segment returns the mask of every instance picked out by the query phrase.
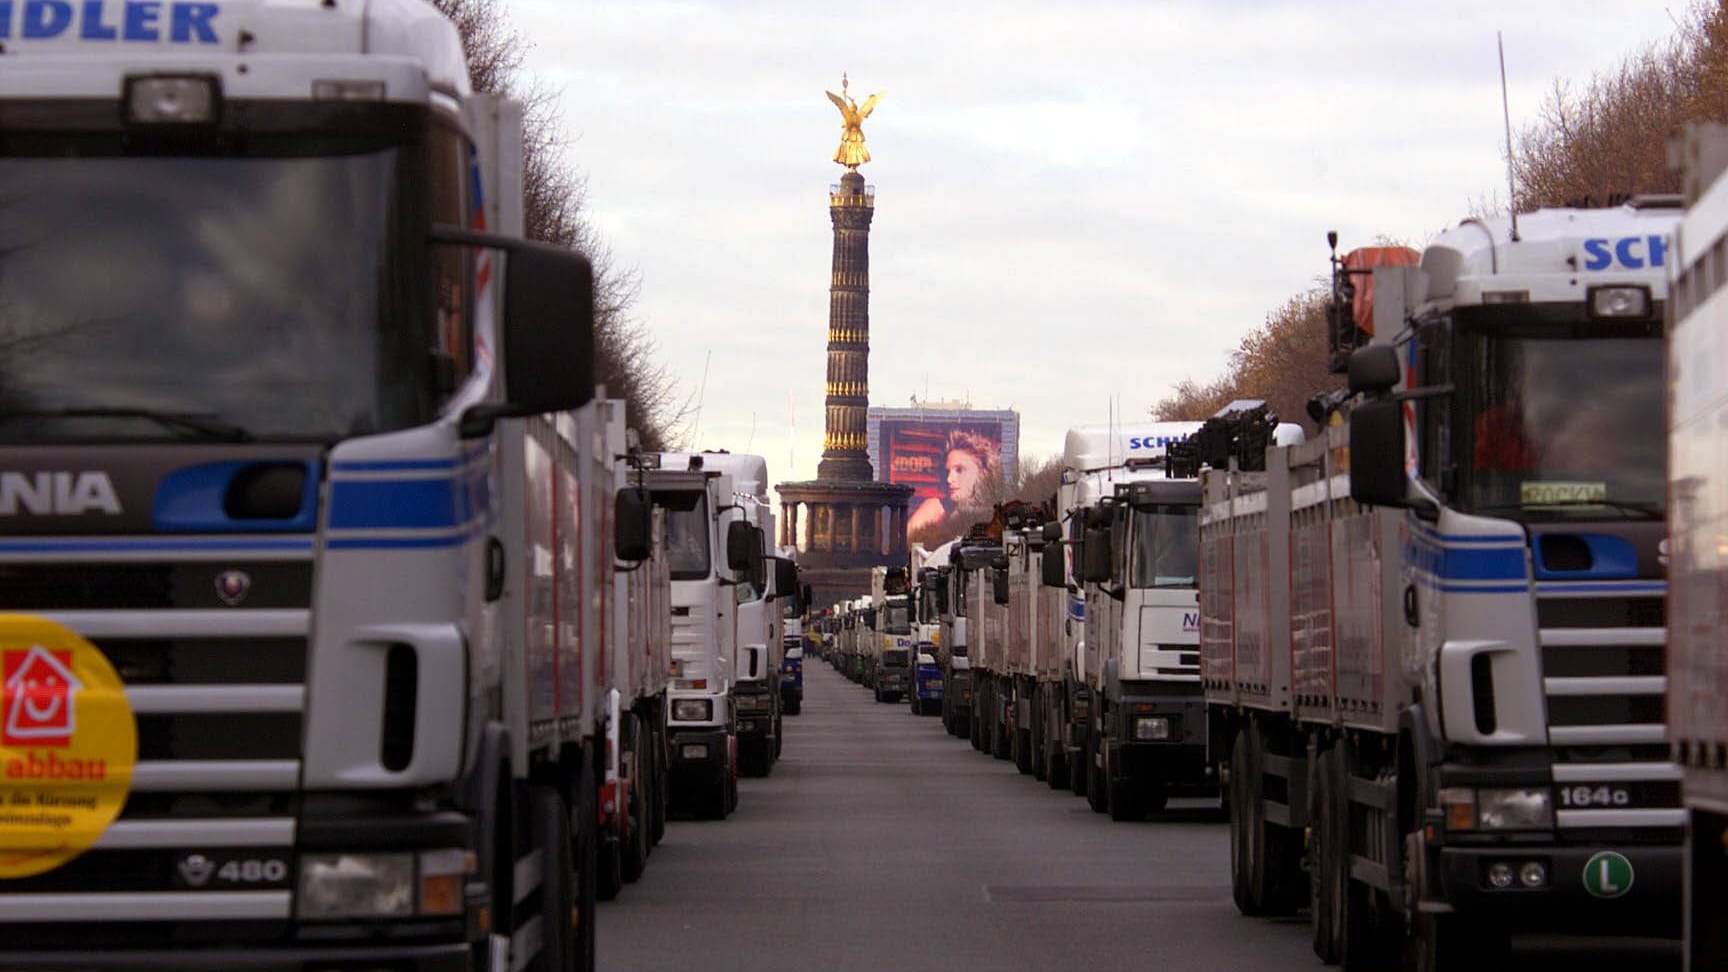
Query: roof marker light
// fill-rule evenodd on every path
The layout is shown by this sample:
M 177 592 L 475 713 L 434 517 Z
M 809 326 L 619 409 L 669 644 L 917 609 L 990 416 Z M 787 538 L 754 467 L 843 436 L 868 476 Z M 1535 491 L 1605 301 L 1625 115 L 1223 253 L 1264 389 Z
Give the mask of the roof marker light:
M 385 82 L 378 80 L 361 80 L 321 79 L 312 81 L 312 97 L 314 101 L 327 102 L 377 102 L 385 100 L 386 90 Z
M 158 75 L 130 77 L 125 82 L 125 100 L 128 121 L 134 124 L 149 125 L 205 125 L 215 123 L 221 99 L 218 81 L 214 76 L 202 75 L 186 76 Z
M 1588 295 L 1589 316 L 1599 318 L 1644 318 L 1649 315 L 1651 302 L 1649 288 L 1639 285 L 1622 285 L 1618 286 L 1601 286 L 1590 288 Z

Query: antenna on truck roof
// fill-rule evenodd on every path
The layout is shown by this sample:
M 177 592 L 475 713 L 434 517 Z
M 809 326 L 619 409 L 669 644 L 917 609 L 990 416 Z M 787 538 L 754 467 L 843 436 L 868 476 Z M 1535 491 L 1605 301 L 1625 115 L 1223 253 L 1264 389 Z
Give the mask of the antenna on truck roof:
M 1517 226 L 1517 207 L 1515 189 L 1515 173 L 1513 161 L 1513 152 L 1509 113 L 1509 101 L 1506 76 L 1503 37 L 1501 33 L 1497 31 L 1497 45 L 1499 53 L 1500 75 L 1502 91 L 1503 117 L 1506 142 L 1506 157 L 1509 197 L 1508 203 L 1510 214 L 1510 237 L 1512 242 L 1518 242 L 1520 238 Z

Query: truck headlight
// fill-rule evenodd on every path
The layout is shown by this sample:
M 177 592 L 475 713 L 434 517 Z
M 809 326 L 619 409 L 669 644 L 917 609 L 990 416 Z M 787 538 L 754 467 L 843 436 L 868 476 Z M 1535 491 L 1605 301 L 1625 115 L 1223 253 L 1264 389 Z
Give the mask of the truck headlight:
M 1545 788 L 1495 788 L 1476 790 L 1477 825 L 1484 830 L 1516 830 L 1545 829 L 1553 826 L 1553 819 L 1550 792 Z
M 413 855 L 406 853 L 383 854 L 308 854 L 302 856 L 297 903 L 299 917 L 306 919 L 405 917 L 414 914 L 415 894 L 415 864 Z
M 1161 741 L 1170 739 L 1170 723 L 1167 718 L 1159 717 L 1143 717 L 1134 719 L 1134 737 L 1136 741 Z
M 678 699 L 673 702 L 672 713 L 674 720 L 692 722 L 710 721 L 712 717 L 712 701 L 708 699 Z

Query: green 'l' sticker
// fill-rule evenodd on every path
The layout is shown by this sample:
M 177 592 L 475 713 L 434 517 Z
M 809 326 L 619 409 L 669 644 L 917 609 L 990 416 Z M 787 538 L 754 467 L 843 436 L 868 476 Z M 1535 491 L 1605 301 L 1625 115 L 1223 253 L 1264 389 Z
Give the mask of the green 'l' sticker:
M 1599 898 L 1615 898 L 1623 895 L 1633 886 L 1634 872 L 1631 862 L 1624 856 L 1616 852 L 1604 851 L 1591 856 L 1584 868 L 1583 881 L 1588 893 Z

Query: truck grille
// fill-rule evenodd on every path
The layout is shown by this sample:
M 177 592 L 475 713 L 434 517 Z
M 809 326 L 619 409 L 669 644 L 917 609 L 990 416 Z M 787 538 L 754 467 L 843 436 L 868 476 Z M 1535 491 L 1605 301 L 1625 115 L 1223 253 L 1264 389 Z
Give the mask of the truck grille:
M 120 674 L 137 721 L 139 753 L 132 792 L 120 817 L 92 849 L 60 868 L 34 877 L 0 882 L 0 939 L 14 942 L 20 929 L 32 947 L 95 946 L 106 930 L 125 922 L 133 946 L 260 933 L 286 934 L 296 838 L 312 584 L 310 557 L 244 563 L 202 551 L 182 561 L 160 562 L 123 554 L 101 563 L 0 561 L 0 610 L 28 610 L 67 625 L 97 646 Z M 281 879 L 232 883 L 184 866 L 194 853 L 210 861 L 281 861 Z M 244 571 L 250 582 L 240 607 L 221 603 L 215 578 L 228 571 Z
M 1557 828 L 1578 837 L 1679 840 L 1684 817 L 1680 796 L 1681 771 L 1668 757 L 1665 720 L 1665 618 L 1661 583 L 1648 582 L 1622 585 L 1630 591 L 1603 596 L 1603 583 L 1539 583 L 1537 608 L 1556 797 Z

